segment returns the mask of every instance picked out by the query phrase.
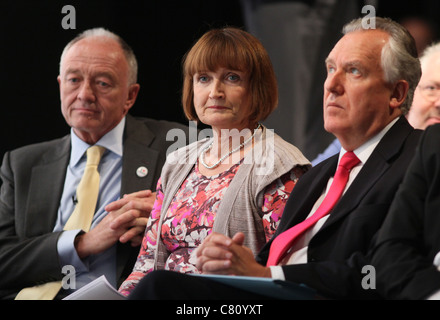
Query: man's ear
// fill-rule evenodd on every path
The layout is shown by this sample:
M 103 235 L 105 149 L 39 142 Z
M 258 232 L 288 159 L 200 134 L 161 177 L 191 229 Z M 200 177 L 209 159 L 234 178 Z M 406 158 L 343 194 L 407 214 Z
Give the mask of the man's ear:
M 404 102 L 407 97 L 407 94 L 409 89 L 409 85 L 407 81 L 403 80 L 399 80 L 394 86 L 391 97 L 390 98 L 390 107 L 394 109 L 400 107 Z
M 134 104 L 136 100 L 140 89 L 140 85 L 138 84 L 134 84 L 130 85 L 127 99 L 125 105 L 125 111 L 128 112 L 128 111 Z

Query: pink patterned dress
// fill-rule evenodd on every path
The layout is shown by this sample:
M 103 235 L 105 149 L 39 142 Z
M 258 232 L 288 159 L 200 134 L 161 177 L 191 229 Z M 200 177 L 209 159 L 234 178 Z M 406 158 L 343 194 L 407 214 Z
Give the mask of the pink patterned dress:
M 196 164 L 174 197 L 168 210 L 160 231 L 160 235 L 169 253 L 169 257 L 166 262 L 165 269 L 184 273 L 199 273 L 195 265 L 195 250 L 212 231 L 215 216 L 224 193 L 238 170 L 240 162 L 226 171 L 215 176 L 207 177 L 200 173 Z M 157 241 L 159 220 L 164 196 L 162 189 L 161 181 L 159 179 L 157 190 L 156 200 L 152 210 L 138 258 L 132 272 L 119 289 L 122 294 L 128 295 L 145 275 L 153 270 L 155 249 Z M 296 167 L 273 183 L 265 189 L 263 208 L 263 221 L 266 238 L 268 241 L 276 230 L 287 200 L 298 178 L 303 174 L 304 170 L 300 167 Z

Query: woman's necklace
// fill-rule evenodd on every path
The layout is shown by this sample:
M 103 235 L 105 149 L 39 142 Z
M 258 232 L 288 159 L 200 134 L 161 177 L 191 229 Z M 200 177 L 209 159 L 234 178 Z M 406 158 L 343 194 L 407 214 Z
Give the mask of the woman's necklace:
M 256 133 L 261 126 L 260 122 L 254 131 L 254 132 L 251 136 L 238 146 L 230 151 L 219 159 L 217 162 L 210 166 L 207 165 L 205 161 L 205 156 L 206 152 L 212 148 L 214 141 L 211 142 L 201 153 L 200 157 L 200 161 L 205 168 L 210 169 L 216 168 L 218 166 L 228 157 L 235 152 L 241 149 L 253 139 Z

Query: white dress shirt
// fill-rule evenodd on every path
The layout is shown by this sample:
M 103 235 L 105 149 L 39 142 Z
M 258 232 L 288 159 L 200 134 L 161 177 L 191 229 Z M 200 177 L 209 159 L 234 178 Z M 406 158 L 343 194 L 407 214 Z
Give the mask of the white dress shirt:
M 286 265 L 307 263 L 307 256 L 308 244 L 313 237 L 320 229 L 328 218 L 330 216 L 328 215 L 322 218 L 312 227 L 301 235 L 296 241 L 285 257 L 278 266 L 270 266 L 273 279 L 285 280 L 284 273 L 281 266 Z M 361 162 L 350 171 L 349 179 L 343 194 L 344 194 L 356 177 L 382 138 L 388 131 L 398 120 L 398 117 L 389 124 L 380 132 L 357 149 L 353 151 L 360 161 Z M 328 182 L 326 188 L 316 202 L 308 216 L 309 217 L 314 214 L 323 201 L 330 187 L 334 177 L 331 177 Z M 339 155 L 338 165 L 342 157 L 347 152 L 342 146 Z
M 433 264 L 437 267 L 438 271 L 440 271 L 440 251 L 434 258 Z M 428 297 L 427 300 L 440 300 L 440 289 L 433 294 Z

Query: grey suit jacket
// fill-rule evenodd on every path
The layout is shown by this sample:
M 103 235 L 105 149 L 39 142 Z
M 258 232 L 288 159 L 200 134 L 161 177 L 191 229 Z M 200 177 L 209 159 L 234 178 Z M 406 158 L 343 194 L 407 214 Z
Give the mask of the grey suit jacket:
M 20 148 L 5 154 L 0 171 L 2 182 L 0 197 L 0 297 L 11 297 L 23 287 L 62 279 L 61 267 L 58 261 L 57 242 L 60 232 L 52 232 L 57 218 L 57 213 L 63 189 L 67 166 L 70 158 L 70 134 L 62 138 Z M 166 158 L 166 151 L 173 141 L 166 141 L 166 134 L 170 129 L 179 128 L 187 132 L 188 128 L 177 123 L 143 118 L 135 118 L 128 115 L 124 132 L 123 163 L 121 186 L 121 195 L 144 189 L 155 190 L 157 181 Z M 117 253 L 117 269 L 118 283 L 124 280 L 131 271 L 139 249 L 126 245 L 118 244 Z M 137 177 L 136 169 L 144 165 L 148 170 L 147 177 Z

